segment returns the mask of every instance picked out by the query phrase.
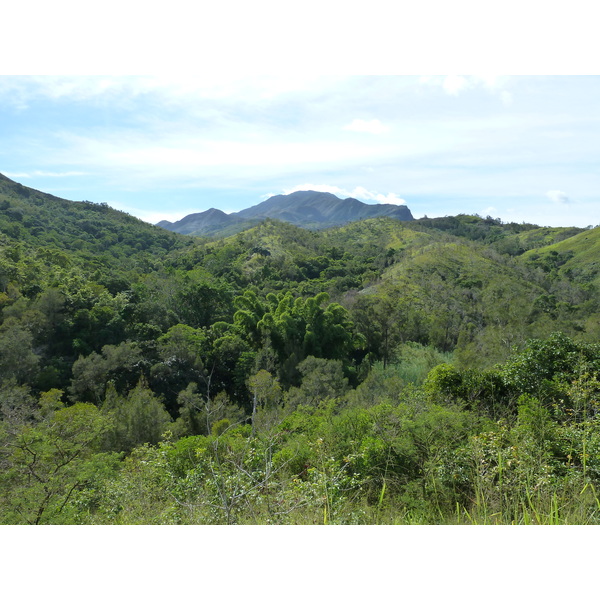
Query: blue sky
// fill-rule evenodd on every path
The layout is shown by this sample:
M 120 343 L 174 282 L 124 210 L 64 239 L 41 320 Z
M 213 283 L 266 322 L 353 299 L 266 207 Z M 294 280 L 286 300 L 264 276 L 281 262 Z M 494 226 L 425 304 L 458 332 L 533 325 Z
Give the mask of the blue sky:
M 535 0 L 505 0 L 501 3 L 429 0 L 409 4 L 370 0 L 370 4 L 312 0 L 294 6 L 275 0 L 237 1 L 198 4 L 187 0 L 171 0 L 169 4 L 113 0 L 85 7 L 74 0 L 29 1 L 3 7 L 4 30 L 0 40 L 0 172 L 23 184 L 67 199 L 103 202 L 149 221 L 172 220 L 213 207 L 233 213 L 274 195 L 301 189 L 318 189 L 371 202 L 406 203 L 416 217 L 465 213 L 550 225 L 600 225 L 600 77 L 597 73 L 597 31 L 591 0 L 572 0 L 568 9 Z M 422 73 L 513 73 L 517 75 L 422 75 Z
M 25 185 L 73 200 L 104 202 L 150 222 L 173 220 L 214 206 L 231 213 L 255 204 L 272 195 L 302 189 L 318 189 L 371 202 L 407 203 L 415 217 L 453 215 L 461 213 L 489 215 L 510 221 L 556 226 L 600 224 L 600 76 L 306 76 L 186 76 L 0 76 L 0 172 Z
M 416 217 L 472 213 L 548 225 L 596 225 L 600 223 L 599 146 L 600 91 L 597 4 L 591 0 L 545 1 L 422 0 L 418 2 L 310 0 L 294 3 L 277 0 L 223 0 L 219 2 L 108 0 L 98 3 L 75 0 L 28 0 L 3 4 L 0 43 L 0 172 L 24 184 L 72 200 L 104 202 L 153 222 L 215 207 L 233 212 L 257 203 L 267 196 L 304 187 L 326 189 L 368 200 L 405 201 Z M 526 535 L 534 567 L 547 564 L 555 545 L 538 543 Z M 459 574 L 464 553 L 446 553 L 437 568 Z M 498 558 L 513 555 L 514 532 L 509 540 L 494 537 Z M 404 569 L 427 577 L 430 564 L 417 557 Z M 312 529 L 310 541 L 294 537 L 292 546 L 302 558 L 314 544 Z M 511 73 L 515 76 L 421 76 L 425 73 Z M 452 536 L 450 549 L 473 546 L 464 531 Z M 148 544 L 138 546 L 127 532 L 128 556 L 143 556 Z M 371 530 L 364 542 L 384 548 L 390 539 L 375 539 Z M 268 551 L 270 541 L 253 534 L 252 545 Z M 205 546 L 211 549 L 224 538 L 221 532 Z M 51 560 L 45 562 L 49 577 L 58 572 Z M 487 570 L 474 568 L 469 575 L 480 573 L 484 585 Z M 221 563 L 208 561 L 211 569 L 220 574 Z M 572 593 L 572 576 L 561 586 Z M 437 535 L 434 545 L 448 544 Z M 352 530 L 353 541 L 364 533 Z

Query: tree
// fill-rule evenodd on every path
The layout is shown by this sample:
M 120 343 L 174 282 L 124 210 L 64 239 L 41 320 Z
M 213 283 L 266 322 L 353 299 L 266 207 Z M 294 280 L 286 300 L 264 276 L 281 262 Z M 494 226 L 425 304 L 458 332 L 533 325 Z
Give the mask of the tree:
M 120 392 L 128 391 L 138 380 L 143 373 L 144 362 L 142 358 L 142 353 L 138 345 L 132 342 L 124 342 L 116 346 L 107 345 L 103 347 L 101 355 L 93 352 L 87 356 L 80 356 L 75 362 L 72 369 L 73 375 L 69 393 L 73 399 L 98 404 L 104 400 L 108 381 Z
M 102 414 L 94 405 L 78 403 L 66 408 L 59 399 L 63 393 L 55 389 L 41 395 L 39 409 L 25 422 L 4 421 L 0 434 L 2 439 L 1 456 L 2 467 L 0 475 L 0 511 L 3 523 L 16 523 L 37 524 L 71 522 L 68 509 L 69 503 L 78 490 L 82 490 L 102 466 L 103 460 L 107 466 L 113 458 L 97 454 L 102 437 L 113 427 L 109 416 Z
M 199 435 L 210 435 L 216 422 L 224 421 L 231 423 L 236 423 L 244 421 L 244 411 L 231 402 L 225 391 L 220 391 L 214 396 L 205 396 L 197 392 L 197 386 L 193 381 L 186 389 L 181 391 L 178 395 L 177 401 L 179 405 L 179 416 L 170 428 L 177 438 L 186 436 Z
M 393 352 L 402 339 L 402 328 L 404 324 L 403 304 L 398 298 L 394 298 L 388 294 L 367 295 L 358 296 L 352 308 L 352 314 L 358 329 L 364 337 L 366 344 L 366 348 L 373 358 L 382 360 L 385 369 L 393 356 Z
M 600 372 L 600 345 L 581 343 L 574 341 L 562 333 L 554 333 L 546 340 L 533 339 L 529 340 L 524 350 L 514 355 L 501 369 L 501 374 L 506 384 L 516 393 L 537 394 L 542 402 L 565 395 L 561 391 L 561 383 L 570 382 L 577 378 L 581 371 L 586 371 L 592 374 Z
M 344 376 L 342 362 L 338 360 L 331 360 L 309 356 L 297 366 L 302 376 L 302 382 L 300 387 L 291 388 L 288 393 L 287 401 L 288 407 L 295 407 L 299 405 L 316 406 L 324 400 L 342 397 L 350 388 L 348 381 Z
M 336 303 L 326 304 L 330 297 L 324 292 L 308 298 L 294 298 L 291 292 L 277 295 L 268 294 L 264 303 L 260 301 L 254 292 L 246 291 L 242 297 L 236 298 L 235 305 L 241 308 L 234 314 L 234 325 L 257 351 L 266 347 L 274 349 L 279 361 L 280 379 L 285 386 L 293 380 L 296 365 L 309 355 L 320 358 L 347 359 L 352 351 L 362 345 L 364 340 L 360 334 L 355 333 L 353 324 L 346 309 Z
M 105 401 L 102 406 L 103 412 L 114 419 L 115 427 L 109 433 L 106 442 L 110 450 L 130 452 L 134 448 L 146 443 L 157 445 L 172 419 L 161 402 L 148 387 L 144 380 L 140 379 L 136 387 L 124 398 L 119 396 L 112 385 L 108 390 Z
M 170 328 L 167 333 L 159 337 L 157 341 L 158 356 L 162 360 L 151 367 L 151 379 L 156 389 L 166 396 L 169 408 L 173 411 L 175 398 L 179 392 L 185 389 L 191 382 L 200 387 L 202 394 L 210 395 L 211 381 L 210 373 L 205 367 L 203 359 L 208 355 L 210 344 L 206 332 L 183 324 L 179 324 Z
M 255 435 L 257 418 L 259 411 L 264 413 L 268 412 L 271 413 L 276 412 L 282 397 L 282 390 L 278 380 L 265 370 L 261 370 L 248 379 L 248 386 L 251 391 L 253 400 L 251 421 L 252 425 L 252 433 Z
M 231 303 L 232 293 L 230 286 L 205 273 L 193 273 L 184 275 L 181 286 L 176 295 L 176 310 L 182 322 L 196 328 L 210 326 L 213 322 L 230 318 L 233 312 Z
M 4 324 L 0 330 L 0 382 L 13 378 L 20 383 L 31 382 L 38 370 L 39 358 L 32 350 L 33 335 L 19 324 L 11 321 Z

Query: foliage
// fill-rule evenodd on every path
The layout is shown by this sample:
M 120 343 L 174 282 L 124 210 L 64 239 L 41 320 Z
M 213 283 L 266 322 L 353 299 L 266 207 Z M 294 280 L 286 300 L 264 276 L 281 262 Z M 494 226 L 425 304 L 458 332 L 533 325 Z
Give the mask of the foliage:
M 102 407 L 105 413 L 111 416 L 115 424 L 105 442 L 109 448 L 118 451 L 124 451 L 128 452 L 146 443 L 157 444 L 171 419 L 161 402 L 141 379 L 137 386 L 124 398 L 120 397 L 114 388 L 109 389 Z
M 49 394 L 41 397 L 40 408 L 23 419 L 5 418 L 0 433 L 2 440 L 2 473 L 0 477 L 2 523 L 20 523 L 37 524 L 69 522 L 74 508 L 70 504 L 78 492 L 93 484 L 94 480 L 105 475 L 114 468 L 113 455 L 99 454 L 101 437 L 112 427 L 112 421 L 92 405 L 80 403 L 65 407 L 59 399 L 61 393 Z
M 190 238 L 161 230 L 100 204 L 67 202 L 0 178 L 0 523 L 598 523 L 600 468 L 598 305 L 598 229 L 544 228 L 467 215 L 403 222 L 392 219 L 369 219 L 329 230 L 309 231 L 270 219 L 223 239 Z

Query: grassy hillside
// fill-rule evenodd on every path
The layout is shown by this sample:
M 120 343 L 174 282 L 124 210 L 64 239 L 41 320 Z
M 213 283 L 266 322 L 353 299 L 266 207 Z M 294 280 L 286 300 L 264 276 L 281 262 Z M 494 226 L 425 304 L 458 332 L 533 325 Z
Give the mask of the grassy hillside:
M 465 215 L 409 222 L 386 218 L 365 220 L 325 231 L 310 231 L 271 219 L 224 239 L 191 238 L 162 230 L 102 205 L 69 202 L 0 178 L 0 523 L 599 523 L 600 375 L 598 276 L 600 229 L 542 228 Z
M 523 255 L 522 260 L 532 266 L 538 267 L 548 273 L 554 273 L 580 283 L 589 283 L 597 286 L 600 282 L 600 228 L 596 228 L 582 231 L 565 239 L 553 240 L 541 247 L 530 250 Z
M 489 245 L 499 253 L 513 256 L 517 256 L 533 248 L 543 247 L 575 235 L 584 230 L 580 228 L 570 227 L 555 228 L 543 227 L 531 224 L 503 223 L 499 220 L 489 217 L 483 218 L 476 215 L 459 215 L 455 217 L 427 218 L 420 219 L 410 226 L 423 230 L 434 230 L 447 233 L 461 238 L 479 242 Z

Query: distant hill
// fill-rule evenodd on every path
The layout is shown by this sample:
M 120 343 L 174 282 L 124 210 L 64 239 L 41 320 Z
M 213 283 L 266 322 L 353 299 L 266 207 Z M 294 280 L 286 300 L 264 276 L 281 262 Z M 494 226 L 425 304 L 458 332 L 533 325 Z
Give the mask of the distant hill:
M 452 353 L 453 366 L 491 368 L 531 338 L 546 338 L 555 330 L 587 343 L 600 340 L 600 229 L 546 228 L 466 215 L 414 220 L 406 207 L 367 205 L 352 199 L 341 200 L 330 194 L 306 192 L 271 198 L 260 205 L 231 216 L 215 209 L 181 220 L 187 231 L 217 231 L 220 239 L 179 234 L 147 223 L 102 204 L 69 201 L 23 186 L 0 175 L 0 397 L 8 376 L 37 391 L 63 390 L 69 402 L 102 396 L 105 382 L 116 382 L 124 398 L 143 377 L 157 398 L 163 397 L 173 419 L 179 419 L 179 395 L 191 382 L 205 385 L 195 357 L 213 361 L 215 388 L 247 407 L 253 405 L 245 383 L 259 361 L 276 360 L 277 376 L 295 388 L 298 378 L 292 367 L 303 357 L 305 333 L 295 334 L 296 320 L 282 303 L 281 319 L 269 321 L 259 314 L 287 298 L 291 309 L 324 292 L 347 311 L 361 336 L 360 344 L 345 357 L 357 372 L 367 372 L 374 360 L 401 365 L 419 344 L 423 349 L 419 364 L 429 369 L 432 352 Z M 291 333 L 285 344 L 275 336 L 261 350 L 262 331 L 251 327 L 247 339 L 239 337 L 236 299 L 245 296 L 259 319 L 277 335 L 287 328 Z M 301 221 L 313 225 L 304 228 L 282 219 Z M 351 218 L 358 219 L 339 226 L 323 226 Z
M 315 230 L 344 225 L 356 221 L 377 217 L 389 217 L 404 221 L 410 221 L 414 219 L 408 207 L 389 204 L 370 205 L 353 198 L 341 199 L 330 193 L 313 191 L 299 191 L 286 195 L 276 195 L 257 205 L 232 214 L 226 214 L 214 208 L 200 213 L 191 214 L 176 222 L 161 221 L 157 226 L 179 233 L 197 235 L 214 235 L 223 232 L 227 233 L 248 228 L 267 218 L 277 219 L 301 227 Z
M 235 215 L 229 215 L 218 209 L 212 208 L 204 212 L 191 214 L 174 223 L 164 220 L 158 223 L 157 226 L 183 234 L 208 235 L 221 231 L 230 226 L 245 221 Z
M 561 275 L 572 281 L 576 281 L 588 286 L 600 287 L 600 228 L 586 229 L 565 239 L 551 241 L 542 247 L 537 247 L 527 251 L 522 255 L 521 260 L 527 263 L 531 266 L 540 268 L 545 272 L 554 276 Z
M 105 204 L 66 200 L 20 184 L 0 174 L 0 241 L 2 236 L 36 248 L 51 248 L 88 253 L 96 259 L 122 261 L 124 256 L 140 255 L 144 253 L 155 256 L 162 256 L 169 251 L 189 245 L 189 240 L 143 221 L 126 213 L 112 208 Z

